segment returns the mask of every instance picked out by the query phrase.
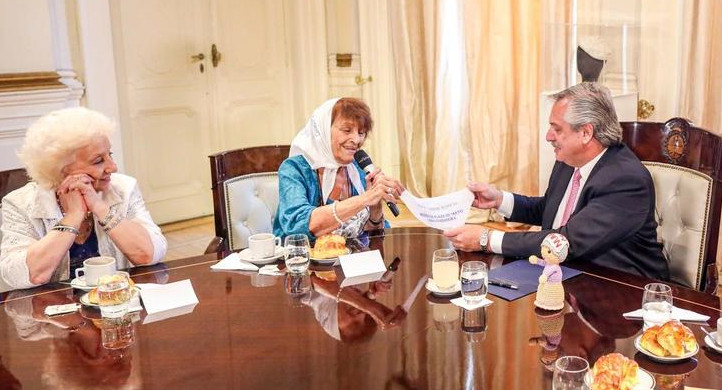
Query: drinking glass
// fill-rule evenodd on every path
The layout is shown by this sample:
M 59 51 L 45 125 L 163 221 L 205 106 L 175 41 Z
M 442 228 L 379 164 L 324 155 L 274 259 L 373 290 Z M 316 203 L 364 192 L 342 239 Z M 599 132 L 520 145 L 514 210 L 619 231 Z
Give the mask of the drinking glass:
M 645 287 L 642 304 L 644 325 L 644 329 L 656 325 L 662 325 L 671 319 L 673 303 L 673 297 L 671 287 L 661 283 L 648 283 Z
M 102 345 L 107 349 L 121 349 L 131 346 L 135 341 L 135 330 L 130 313 L 123 316 L 114 318 L 102 318 L 102 324 L 101 331 Z
M 295 234 L 285 237 L 285 264 L 290 273 L 303 273 L 307 271 L 310 261 L 310 244 L 307 236 L 303 234 Z
M 98 296 L 98 301 L 102 317 L 107 318 L 116 318 L 124 316 L 128 311 L 129 302 L 131 298 L 131 291 L 128 273 L 119 271 L 112 274 L 101 277 L 97 288 Z
M 589 370 L 589 363 L 583 358 L 575 356 L 565 356 L 556 360 L 554 365 L 553 382 L 553 390 L 573 390 L 586 389 L 584 378 Z
M 463 263 L 461 269 L 461 291 L 463 299 L 469 304 L 475 304 L 481 302 L 486 296 L 488 289 L 488 271 L 485 263 L 480 261 L 468 261 Z
M 444 290 L 453 288 L 459 280 L 459 265 L 456 251 L 452 249 L 438 249 L 433 252 L 432 263 L 432 278 L 437 287 Z

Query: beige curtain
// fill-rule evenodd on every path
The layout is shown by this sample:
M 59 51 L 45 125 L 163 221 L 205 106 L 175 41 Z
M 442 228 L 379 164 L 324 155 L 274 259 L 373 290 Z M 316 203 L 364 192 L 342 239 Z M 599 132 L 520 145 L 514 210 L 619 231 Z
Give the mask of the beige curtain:
M 472 161 L 472 177 L 479 181 L 489 181 L 501 188 L 533 195 L 537 192 L 538 133 L 539 61 L 541 26 L 541 10 L 540 1 L 489 1 L 466 2 L 463 21 L 466 29 L 466 43 L 470 91 L 469 104 L 469 129 L 468 136 Z
M 401 162 L 401 179 L 410 190 L 420 196 L 436 196 L 463 188 L 471 180 L 493 183 L 504 189 L 525 193 L 537 193 L 537 128 L 539 85 L 539 54 L 541 26 L 541 0 L 514 2 L 503 0 L 481 0 L 467 1 L 453 0 L 449 1 L 393 1 L 390 6 L 392 39 L 397 84 L 398 122 Z
M 722 27 L 722 3 L 718 0 L 698 0 L 684 2 L 682 49 L 682 75 L 680 97 L 680 115 L 689 118 L 699 126 L 712 131 L 718 134 L 722 134 L 722 75 Z

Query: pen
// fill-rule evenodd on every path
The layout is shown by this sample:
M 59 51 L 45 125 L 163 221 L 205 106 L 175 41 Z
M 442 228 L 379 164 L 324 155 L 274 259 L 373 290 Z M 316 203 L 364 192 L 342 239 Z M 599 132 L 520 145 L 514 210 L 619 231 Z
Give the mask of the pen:
M 518 290 L 518 285 L 511 281 L 506 280 L 502 279 L 489 279 L 489 284 L 495 285 L 501 287 L 507 288 L 515 290 Z

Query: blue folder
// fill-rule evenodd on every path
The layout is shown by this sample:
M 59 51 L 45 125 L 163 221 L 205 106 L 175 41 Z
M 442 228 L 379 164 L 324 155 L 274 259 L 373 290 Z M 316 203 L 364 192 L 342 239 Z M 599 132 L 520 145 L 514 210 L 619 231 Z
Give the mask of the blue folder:
M 512 281 L 518 285 L 518 290 L 515 290 L 494 285 L 489 284 L 489 293 L 509 301 L 515 300 L 537 291 L 538 287 L 538 279 L 543 271 L 543 267 L 538 265 L 532 264 L 527 260 L 519 260 L 489 271 L 489 279 L 504 279 Z M 563 280 L 567 280 L 582 273 L 580 271 L 562 266 L 561 265 Z

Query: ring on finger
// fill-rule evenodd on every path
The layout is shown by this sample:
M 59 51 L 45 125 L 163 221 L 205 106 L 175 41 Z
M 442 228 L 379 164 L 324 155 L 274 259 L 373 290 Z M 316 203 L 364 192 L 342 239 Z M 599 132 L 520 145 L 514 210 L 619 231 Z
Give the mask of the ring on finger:
M 392 188 L 387 188 L 387 194 L 392 195 L 393 195 L 394 191 Z

